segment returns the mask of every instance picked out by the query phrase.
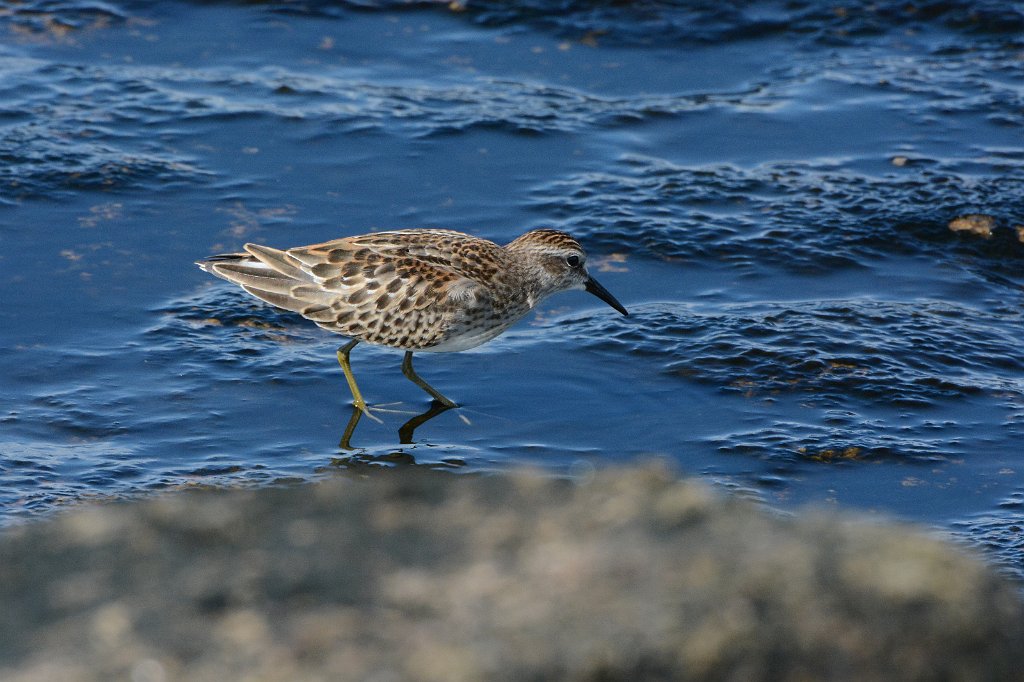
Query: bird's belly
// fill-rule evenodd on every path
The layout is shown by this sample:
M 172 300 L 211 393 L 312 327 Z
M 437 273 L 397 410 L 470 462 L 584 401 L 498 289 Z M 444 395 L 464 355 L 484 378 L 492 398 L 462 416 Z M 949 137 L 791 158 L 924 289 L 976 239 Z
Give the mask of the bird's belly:
M 512 304 L 501 306 L 500 314 L 496 314 L 495 307 L 489 302 L 485 305 L 479 305 L 463 310 L 446 330 L 438 343 L 419 349 L 423 352 L 457 352 L 477 347 L 497 337 L 529 312 L 531 306 L 516 302 Z
M 417 352 L 457 352 L 474 348 L 495 338 L 508 328 L 510 323 L 495 327 L 478 329 L 452 335 L 440 343 L 429 347 L 419 348 Z

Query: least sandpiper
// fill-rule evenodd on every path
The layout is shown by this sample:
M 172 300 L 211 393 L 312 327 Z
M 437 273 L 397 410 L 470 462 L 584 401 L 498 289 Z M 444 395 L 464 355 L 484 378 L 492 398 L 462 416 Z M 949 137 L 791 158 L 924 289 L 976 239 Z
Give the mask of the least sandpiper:
M 244 253 L 217 255 L 196 263 L 203 270 L 241 286 L 245 291 L 275 306 L 298 313 L 323 328 L 352 339 L 336 352 L 357 408 L 366 411 L 366 405 L 351 370 L 348 353 L 361 341 L 406 350 L 402 368 L 403 374 L 447 408 L 456 404 L 425 382 L 412 368 L 413 352 L 452 352 L 470 349 L 495 338 L 552 293 L 574 289 L 587 290 L 626 316 L 626 309 L 587 272 L 585 254 L 580 244 L 567 233 L 543 228 L 527 232 L 505 246 L 456 231 L 430 229 L 379 232 L 284 250 L 248 243 Z

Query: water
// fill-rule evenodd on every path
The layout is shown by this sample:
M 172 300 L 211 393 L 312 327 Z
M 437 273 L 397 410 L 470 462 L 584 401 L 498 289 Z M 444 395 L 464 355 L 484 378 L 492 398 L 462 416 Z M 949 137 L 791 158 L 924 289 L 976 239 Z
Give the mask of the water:
M 365 2 L 163 3 L 32 0 L 0 9 L 0 473 L 0 523 L 38 517 L 89 498 L 127 497 L 189 485 L 262 485 L 415 464 L 466 473 L 530 464 L 562 476 L 654 455 L 726 489 L 786 510 L 807 502 L 883 513 L 926 524 L 980 547 L 1008 572 L 1024 576 L 1023 361 L 1020 353 L 1024 248 L 1013 228 L 1024 223 L 1024 4 L 999 2 L 873 3 L 870 9 L 838 9 L 819 3 L 470 3 L 460 11 L 442 3 Z M 626 319 L 586 294 L 561 294 L 497 341 L 467 354 L 418 356 L 417 370 L 462 405 L 400 434 L 401 425 L 428 409 L 427 399 L 399 371 L 400 353 L 361 346 L 352 353 L 356 375 L 384 423 L 362 419 L 345 438 L 353 411 L 333 351 L 343 340 L 250 299 L 196 269 L 192 261 L 252 241 L 284 248 L 372 230 L 415 226 L 455 228 L 503 242 L 541 225 L 569 230 L 587 246 L 600 279 L 632 312 Z M 998 226 L 991 238 L 952 233 L 946 226 L 957 214 L 992 214 Z

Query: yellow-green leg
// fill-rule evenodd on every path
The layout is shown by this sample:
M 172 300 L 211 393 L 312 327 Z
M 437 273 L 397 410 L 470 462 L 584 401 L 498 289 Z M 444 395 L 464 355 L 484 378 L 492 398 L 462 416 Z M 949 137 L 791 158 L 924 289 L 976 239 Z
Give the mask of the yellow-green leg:
M 448 408 L 457 407 L 457 404 L 449 399 L 425 382 L 422 378 L 418 376 L 413 368 L 412 361 L 413 351 L 406 351 L 402 365 L 402 371 L 405 376 L 430 395 L 438 402 Z
M 358 344 L 359 340 L 353 340 L 344 346 L 339 348 L 337 352 L 338 361 L 342 368 L 354 400 L 354 406 L 360 410 L 367 412 L 366 403 L 362 396 L 350 367 L 349 356 L 350 351 Z

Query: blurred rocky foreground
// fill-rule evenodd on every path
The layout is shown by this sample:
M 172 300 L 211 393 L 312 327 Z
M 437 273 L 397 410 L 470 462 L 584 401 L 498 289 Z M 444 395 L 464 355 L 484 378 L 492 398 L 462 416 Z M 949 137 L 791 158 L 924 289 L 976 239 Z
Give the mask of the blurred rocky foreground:
M 832 514 L 810 511 L 789 519 L 713 494 L 704 486 L 650 465 L 642 469 L 605 471 L 580 484 L 528 474 L 474 477 L 402 469 L 382 472 L 366 480 L 339 480 L 285 489 L 170 494 L 152 501 L 92 507 L 7 532 L 0 543 L 0 679 L 7 681 L 160 680 L 631 680 L 654 679 L 795 680 L 1004 680 L 1024 678 L 1024 614 L 1017 589 L 963 551 L 903 527 L 841 520 Z

